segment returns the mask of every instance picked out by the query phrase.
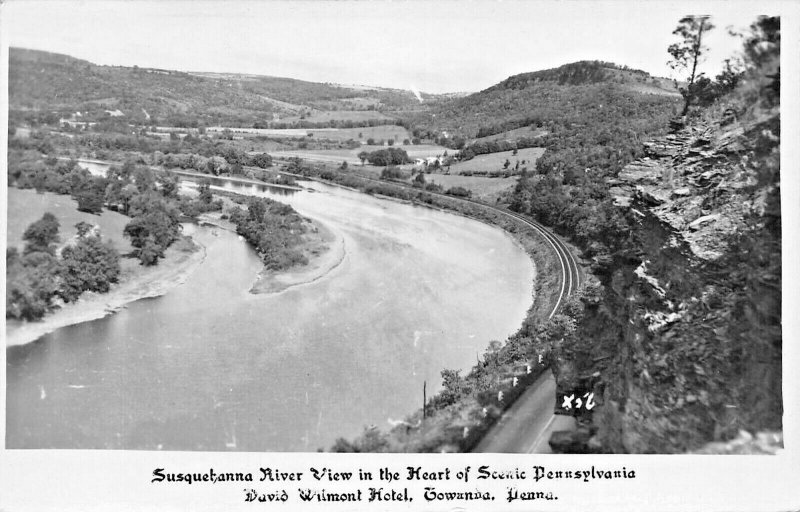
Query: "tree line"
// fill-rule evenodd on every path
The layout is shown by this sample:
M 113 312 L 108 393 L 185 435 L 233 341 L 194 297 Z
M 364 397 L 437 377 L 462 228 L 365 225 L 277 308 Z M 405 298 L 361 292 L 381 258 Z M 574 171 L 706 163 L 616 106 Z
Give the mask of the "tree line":
M 267 198 L 249 197 L 246 203 L 246 211 L 237 206 L 228 211 L 228 217 L 236 226 L 236 232 L 243 237 L 256 249 L 267 269 L 277 271 L 286 269 L 296 265 L 306 264 L 308 260 L 298 247 L 302 241 L 302 236 L 307 230 L 302 218 L 291 206 L 271 200 Z
M 60 223 L 52 213 L 46 212 L 42 218 L 28 226 L 23 235 L 25 245 L 21 254 L 16 247 L 8 247 L 6 258 L 6 317 L 27 320 L 38 320 L 54 307 L 54 302 L 58 298 L 68 303 L 77 300 L 83 292 L 89 291 L 102 293 L 107 292 L 112 284 L 117 282 L 120 274 L 119 254 L 110 243 L 104 240 L 96 227 L 84 222 L 76 224 L 77 236 L 58 251 Z

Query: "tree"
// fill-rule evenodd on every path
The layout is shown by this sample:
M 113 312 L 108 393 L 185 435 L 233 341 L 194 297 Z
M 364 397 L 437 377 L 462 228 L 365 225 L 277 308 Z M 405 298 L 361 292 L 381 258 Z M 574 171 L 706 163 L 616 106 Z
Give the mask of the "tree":
M 61 267 L 56 257 L 46 252 L 32 252 L 20 257 L 14 248 L 7 250 L 6 291 L 6 317 L 30 320 L 40 319 L 52 306 L 52 299 L 58 290 L 59 276 Z
M 84 212 L 96 214 L 102 212 L 104 201 L 104 194 L 100 191 L 93 188 L 86 188 L 78 192 L 74 196 L 78 203 L 78 210 Z
M 55 253 L 54 244 L 59 241 L 58 233 L 60 225 L 56 217 L 51 212 L 46 212 L 41 219 L 28 226 L 23 235 L 23 240 L 27 241 L 24 251 L 25 254 L 36 252 L 44 252 L 51 255 Z
M 377 166 L 400 165 L 411 162 L 406 151 L 402 149 L 389 147 L 391 148 L 374 151 L 366 154 L 366 159 L 373 165 Z
M 260 153 L 251 157 L 250 161 L 250 165 L 261 168 L 267 168 L 272 166 L 272 159 L 270 155 L 266 153 Z
M 464 379 L 460 374 L 460 370 L 454 370 L 446 369 L 441 371 L 443 389 L 439 394 L 441 406 L 445 406 L 454 403 L 460 399 L 462 395 L 469 391 L 467 387 Z
M 703 73 L 697 74 L 697 68 L 707 49 L 703 44 L 703 35 L 715 27 L 710 21 L 710 16 L 704 15 L 697 16 L 691 15 L 681 19 L 673 34 L 679 36 L 682 40 L 669 46 L 667 51 L 673 58 L 667 63 L 674 69 L 681 69 L 686 70 L 691 69 L 686 87 L 680 88 L 680 92 L 684 98 L 684 107 L 681 115 L 685 116 L 695 96 L 695 81 Z
M 158 181 L 161 187 L 161 193 L 166 198 L 177 199 L 180 186 L 180 177 L 172 172 L 166 172 L 158 176 Z
M 362 166 L 365 165 L 365 161 L 368 159 L 369 153 L 365 151 L 363 151 L 358 154 L 358 158 L 361 160 Z
M 133 246 L 137 249 L 134 253 L 144 265 L 151 265 L 156 263 L 158 257 L 162 257 L 167 247 L 178 238 L 181 228 L 179 221 L 179 213 L 173 205 L 165 203 L 164 199 L 152 194 L 144 194 L 133 198 L 130 209 L 134 216 L 124 229 L 124 235 L 130 239 Z
M 216 155 L 209 158 L 206 163 L 206 168 L 209 173 L 214 175 L 218 175 L 228 170 L 228 165 L 224 158 Z
M 76 227 L 78 237 L 83 237 L 95 227 L 91 224 L 83 221 L 81 221 L 75 224 L 75 229 Z
M 83 291 L 108 292 L 111 283 L 117 282 L 120 273 L 119 256 L 116 250 L 109 244 L 103 242 L 99 236 L 85 236 L 81 235 L 77 243 L 73 246 L 66 247 L 62 252 L 61 284 L 59 294 L 67 302 L 74 301 Z
M 211 180 L 205 179 L 200 182 L 198 186 L 199 194 L 198 198 L 200 202 L 207 204 L 211 203 L 213 199 L 213 195 L 210 188 L 211 186 Z

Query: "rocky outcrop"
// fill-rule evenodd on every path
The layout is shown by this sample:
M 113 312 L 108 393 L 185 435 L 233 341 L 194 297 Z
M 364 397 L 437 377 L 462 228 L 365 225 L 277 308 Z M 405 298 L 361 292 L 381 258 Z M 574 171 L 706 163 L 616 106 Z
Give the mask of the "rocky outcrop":
M 722 127 L 709 124 L 682 128 L 679 132 L 644 144 L 646 156 L 624 168 L 617 177 L 609 180 L 612 195 L 619 206 L 628 207 L 638 201 L 649 208 L 653 215 L 670 227 L 687 243 L 694 256 L 706 260 L 718 259 L 727 249 L 726 243 L 736 231 L 741 219 L 759 205 L 750 192 L 757 183 L 757 169 L 747 165 L 746 146 L 751 135 L 741 123 L 731 122 Z
M 591 382 L 598 406 L 575 433 L 560 433 L 551 439 L 553 450 L 575 452 L 669 453 L 700 449 L 709 442 L 732 443 L 730 451 L 736 454 L 739 431 L 781 430 L 781 393 L 779 145 L 780 121 L 777 108 L 735 117 L 729 116 L 688 125 L 676 123 L 676 132 L 644 144 L 645 155 L 607 181 L 616 205 L 628 216 L 632 227 L 629 250 L 616 255 L 600 276 L 603 297 L 594 304 L 588 304 L 570 349 L 576 356 L 567 373 L 579 376 L 600 375 Z M 708 449 L 728 450 L 723 444 Z

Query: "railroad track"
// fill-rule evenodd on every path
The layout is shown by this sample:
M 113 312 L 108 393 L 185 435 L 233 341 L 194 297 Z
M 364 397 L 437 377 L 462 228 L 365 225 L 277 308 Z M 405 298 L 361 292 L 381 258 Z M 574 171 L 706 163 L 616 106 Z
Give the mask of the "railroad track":
M 558 258 L 561 271 L 560 292 L 552 309 L 547 318 L 552 318 L 557 312 L 568 296 L 577 290 L 581 281 L 580 268 L 576 259 L 565 243 L 545 226 L 536 221 L 528 219 L 516 213 L 475 200 L 427 191 L 433 195 L 437 195 L 452 200 L 473 204 L 515 219 L 539 233 L 546 241 Z M 412 190 L 419 190 L 405 184 L 376 179 L 356 174 L 359 179 L 384 185 L 388 184 L 398 186 Z M 338 184 L 288 172 L 281 173 L 305 179 L 311 179 L 332 185 Z M 276 161 L 287 163 L 290 159 L 276 158 Z

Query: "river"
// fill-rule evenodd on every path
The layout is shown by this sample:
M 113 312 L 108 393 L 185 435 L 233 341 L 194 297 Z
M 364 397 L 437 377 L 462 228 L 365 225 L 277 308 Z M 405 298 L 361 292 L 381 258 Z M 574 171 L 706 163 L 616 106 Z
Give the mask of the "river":
M 421 406 L 424 380 L 430 394 L 440 385 L 442 368 L 469 368 L 492 339 L 501 340 L 518 328 L 531 301 L 533 266 L 525 252 L 503 231 L 456 215 L 386 200 L 313 182 L 303 182 L 310 190 L 295 192 L 214 179 L 214 187 L 278 199 L 295 207 L 300 213 L 322 222 L 344 239 L 345 255 L 340 265 L 319 280 L 267 296 L 247 293 L 262 265 L 252 249 L 234 233 L 189 225 L 185 228 L 207 249 L 207 258 L 186 282 L 161 297 L 136 301 L 115 315 L 57 330 L 31 344 L 7 348 L 7 448 L 71 448 L 270 451 L 312 451 L 330 447 L 337 437 L 351 438 L 370 425 L 389 428 L 388 419 L 399 419 Z

